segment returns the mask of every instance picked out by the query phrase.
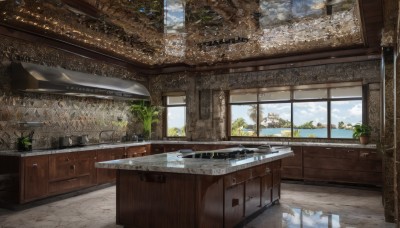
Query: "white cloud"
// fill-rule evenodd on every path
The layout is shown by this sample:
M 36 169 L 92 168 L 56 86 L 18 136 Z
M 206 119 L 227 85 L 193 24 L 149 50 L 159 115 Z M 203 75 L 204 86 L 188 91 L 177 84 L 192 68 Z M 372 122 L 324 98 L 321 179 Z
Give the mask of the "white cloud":
M 354 106 L 349 110 L 349 114 L 353 116 L 361 116 L 362 114 L 362 104 L 358 104 Z

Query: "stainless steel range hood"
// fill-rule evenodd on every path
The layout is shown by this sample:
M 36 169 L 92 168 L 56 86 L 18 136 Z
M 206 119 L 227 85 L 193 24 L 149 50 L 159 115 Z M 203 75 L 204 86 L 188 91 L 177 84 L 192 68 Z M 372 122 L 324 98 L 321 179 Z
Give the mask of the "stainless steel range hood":
M 34 92 L 47 93 L 85 97 L 93 97 L 107 99 L 120 99 L 124 100 L 143 99 L 149 99 L 150 95 L 148 90 L 141 84 L 137 82 L 108 77 L 103 77 L 85 73 L 67 70 L 62 68 L 55 68 L 29 63 L 13 63 L 11 67 L 12 69 L 12 81 L 11 79 L 12 89 L 27 92 Z

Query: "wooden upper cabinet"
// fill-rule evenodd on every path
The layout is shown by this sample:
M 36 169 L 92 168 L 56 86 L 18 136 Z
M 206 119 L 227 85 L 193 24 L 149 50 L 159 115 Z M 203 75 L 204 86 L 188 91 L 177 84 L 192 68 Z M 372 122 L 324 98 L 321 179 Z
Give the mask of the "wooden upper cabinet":
M 44 197 L 48 194 L 48 190 L 49 168 L 49 158 L 46 154 L 45 156 L 37 156 L 27 157 L 23 159 L 24 173 L 24 197 L 23 202 L 25 202 Z

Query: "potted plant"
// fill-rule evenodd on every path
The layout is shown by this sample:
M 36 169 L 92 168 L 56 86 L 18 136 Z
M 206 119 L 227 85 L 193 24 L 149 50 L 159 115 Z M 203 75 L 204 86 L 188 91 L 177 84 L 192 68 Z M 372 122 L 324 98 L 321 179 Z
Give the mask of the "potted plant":
M 32 149 L 32 139 L 28 136 L 22 136 L 17 139 L 17 145 L 18 151 L 31 151 Z
M 143 135 L 145 139 L 151 139 L 151 135 L 152 123 L 156 123 L 159 122 L 159 118 L 162 111 L 162 107 L 158 106 L 151 106 L 149 102 L 142 100 L 132 104 L 130 107 L 130 110 L 133 114 L 135 116 L 140 120 L 142 121 L 143 125 Z
M 371 134 L 371 130 L 373 129 L 369 126 L 365 124 L 358 124 L 353 127 L 353 137 L 355 138 L 359 138 L 361 144 L 368 144 L 369 137 Z

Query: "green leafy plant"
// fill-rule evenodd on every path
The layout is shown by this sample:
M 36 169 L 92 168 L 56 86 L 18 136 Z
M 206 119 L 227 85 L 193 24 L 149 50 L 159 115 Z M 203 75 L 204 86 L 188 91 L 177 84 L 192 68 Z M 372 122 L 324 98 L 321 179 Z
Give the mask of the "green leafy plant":
M 25 136 L 18 138 L 18 142 L 17 140 L 18 146 L 18 150 L 21 151 L 28 151 L 32 150 L 32 142 L 31 138 L 27 136 Z
M 131 104 L 133 105 L 130 106 L 130 110 L 134 116 L 135 116 L 140 120 L 142 121 L 143 125 L 143 134 L 146 139 L 151 139 L 151 135 L 152 123 L 156 123 L 159 122 L 160 115 L 163 109 L 163 107 L 159 106 L 154 106 L 150 105 L 150 103 L 143 100 Z
M 353 138 L 359 138 L 363 136 L 370 136 L 371 134 L 372 128 L 369 126 L 365 124 L 356 124 L 353 128 Z

